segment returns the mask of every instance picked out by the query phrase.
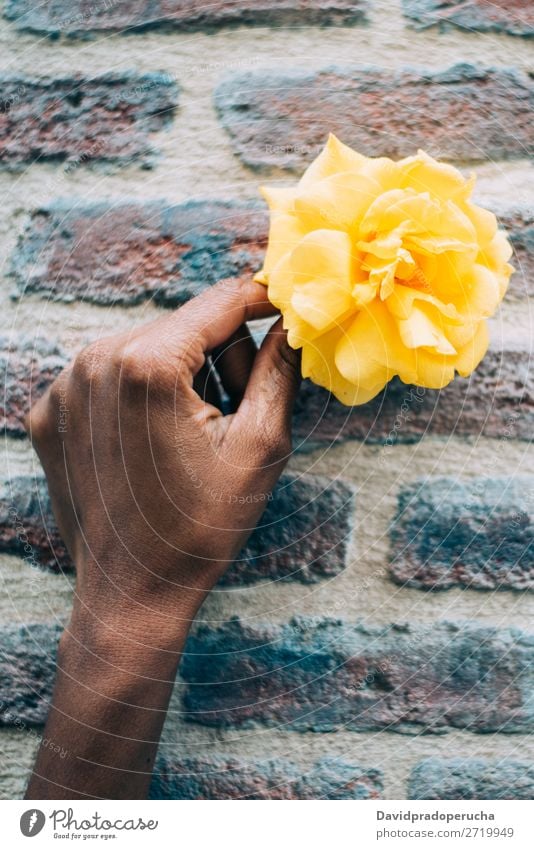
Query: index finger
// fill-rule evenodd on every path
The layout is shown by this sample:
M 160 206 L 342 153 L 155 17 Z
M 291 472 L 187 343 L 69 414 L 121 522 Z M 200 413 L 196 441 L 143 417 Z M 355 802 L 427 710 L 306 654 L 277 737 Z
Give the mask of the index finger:
M 163 342 L 171 355 L 173 347 L 177 352 L 183 352 L 184 344 L 189 350 L 194 349 L 200 354 L 205 354 L 222 344 L 244 323 L 251 320 L 265 318 L 276 315 L 278 311 L 268 300 L 266 287 L 261 284 L 232 278 L 221 281 L 186 304 L 170 316 L 165 318 L 158 329 L 159 343 Z

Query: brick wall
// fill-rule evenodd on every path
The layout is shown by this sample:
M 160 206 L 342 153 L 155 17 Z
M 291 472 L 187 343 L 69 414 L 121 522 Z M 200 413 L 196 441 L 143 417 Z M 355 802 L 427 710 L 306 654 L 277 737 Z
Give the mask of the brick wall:
M 534 500 L 532 335 L 528 299 L 534 288 L 534 217 L 528 157 L 532 152 L 534 7 L 520 0 L 441 3 L 422 0 L 228 0 L 224 2 L 34 2 L 4 0 L 0 25 L 0 292 L 2 315 L 0 417 L 7 434 L 0 480 L 0 798 L 20 798 L 50 700 L 58 633 L 68 614 L 74 575 L 48 506 L 45 481 L 21 427 L 24 412 L 74 352 L 90 339 L 144 322 L 182 302 L 224 275 L 250 276 L 261 263 L 268 217 L 256 191 L 260 182 L 290 179 L 316 154 L 329 129 L 367 154 L 404 155 L 419 146 L 478 173 L 477 198 L 496 212 L 514 243 L 516 272 L 505 304 L 492 322 L 491 349 L 477 373 L 438 393 L 394 383 L 375 402 L 349 412 L 312 385 L 303 386 L 295 416 L 295 455 L 248 547 L 202 610 L 189 642 L 162 739 L 152 790 L 153 798 L 532 798 L 534 763 L 532 692 L 534 669 L 532 618 Z

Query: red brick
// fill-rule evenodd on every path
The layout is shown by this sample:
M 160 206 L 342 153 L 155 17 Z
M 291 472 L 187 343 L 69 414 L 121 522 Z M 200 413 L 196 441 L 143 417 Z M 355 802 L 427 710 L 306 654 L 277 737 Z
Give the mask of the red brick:
M 91 162 L 125 164 L 137 161 L 151 165 L 150 134 L 168 125 L 172 120 L 178 100 L 178 86 L 168 77 L 158 72 L 144 75 L 126 74 L 108 75 L 92 79 L 75 76 L 68 78 L 4 78 L 0 80 L 0 165 L 9 168 L 19 168 L 33 162 L 67 162 L 71 167 Z
M 207 201 L 166 207 L 161 204 L 101 204 L 80 208 L 57 205 L 33 212 L 13 257 L 13 270 L 20 291 L 26 294 L 37 292 L 65 300 L 82 299 L 102 304 L 134 304 L 151 297 L 165 306 L 179 305 L 219 279 L 237 276 L 250 278 L 262 265 L 267 235 L 267 216 L 264 209 L 249 205 Z
M 3 389 L 0 399 L 0 427 L 10 436 L 20 437 L 26 435 L 23 424 L 24 418 L 31 406 L 57 376 L 67 363 L 68 359 L 64 351 L 57 343 L 41 337 L 23 336 L 17 339 L 0 336 L 0 371 L 3 382 Z
M 364 21 L 368 0 L 209 0 L 110 0 L 89 5 L 81 0 L 58 0 L 53 3 L 37 4 L 31 0 L 6 0 L 4 15 L 20 29 L 41 34 L 79 36 L 93 32 L 117 32 L 124 33 L 156 29 L 175 30 L 191 30 L 208 29 L 228 25 L 268 25 L 272 26 L 323 25 L 349 25 Z
M 451 26 L 470 31 L 507 33 L 511 35 L 528 37 L 534 35 L 534 5 L 531 0 L 403 0 L 404 15 L 413 21 L 417 28 L 426 28 L 436 24 L 445 29 Z
M 221 122 L 230 135 L 235 151 L 248 166 L 257 169 L 283 168 L 300 172 L 321 150 L 330 131 L 365 155 L 399 157 L 413 154 L 419 146 L 439 158 L 465 160 L 510 159 L 529 156 L 534 150 L 534 144 L 531 126 L 534 101 L 534 82 L 530 76 L 518 70 L 499 70 L 461 64 L 444 71 L 406 69 L 395 72 L 363 67 L 336 67 L 317 72 L 260 72 L 230 75 L 220 84 L 215 94 L 215 103 Z

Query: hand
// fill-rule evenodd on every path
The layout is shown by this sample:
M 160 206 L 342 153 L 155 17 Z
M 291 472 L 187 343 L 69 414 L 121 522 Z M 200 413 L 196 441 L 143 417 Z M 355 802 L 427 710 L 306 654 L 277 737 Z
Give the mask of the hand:
M 58 682 L 46 736 L 69 733 L 64 717 L 109 736 L 124 727 L 124 710 L 116 715 L 116 726 L 97 727 L 104 712 L 102 699 L 125 700 L 140 712 L 136 721 L 144 746 L 125 747 L 110 754 L 123 769 L 152 759 L 163 719 L 139 719 L 146 710 L 164 713 L 180 652 L 192 619 L 206 594 L 237 555 L 252 532 L 291 451 L 290 420 L 300 372 L 298 355 L 289 348 L 279 320 L 257 352 L 244 322 L 274 314 L 262 285 L 224 281 L 175 312 L 133 332 L 98 341 L 82 352 L 31 411 L 28 424 L 33 443 L 45 468 L 56 521 L 78 571 L 72 618 L 60 645 Z M 109 781 L 110 742 L 106 741 L 106 763 L 86 774 L 71 765 L 69 790 L 81 793 L 79 772 L 85 788 L 114 794 Z M 50 780 L 49 750 L 41 753 L 29 792 L 43 796 Z M 215 370 L 234 411 L 223 416 Z M 147 769 L 127 794 L 146 792 Z M 84 744 L 93 752 L 95 741 Z M 50 792 L 57 798 L 57 785 Z

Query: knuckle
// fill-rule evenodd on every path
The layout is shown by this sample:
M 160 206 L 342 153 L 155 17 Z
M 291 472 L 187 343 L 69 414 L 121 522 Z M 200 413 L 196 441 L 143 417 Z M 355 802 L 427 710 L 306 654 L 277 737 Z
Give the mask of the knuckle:
M 132 388 L 146 388 L 150 385 L 151 390 L 165 389 L 169 382 L 169 370 L 165 357 L 160 356 L 159 352 L 147 347 L 145 340 L 140 339 L 128 342 L 115 351 L 113 357 L 114 363 L 121 382 Z
M 99 375 L 101 371 L 102 365 L 109 353 L 108 346 L 102 341 L 98 341 L 93 343 L 81 351 L 74 360 L 72 371 L 72 376 L 74 381 L 77 385 L 86 386 L 92 383 Z
M 147 384 L 150 377 L 150 364 L 147 355 L 136 342 L 129 342 L 117 349 L 113 354 L 113 365 L 115 369 L 120 376 L 120 380 L 130 386 L 143 386 Z

